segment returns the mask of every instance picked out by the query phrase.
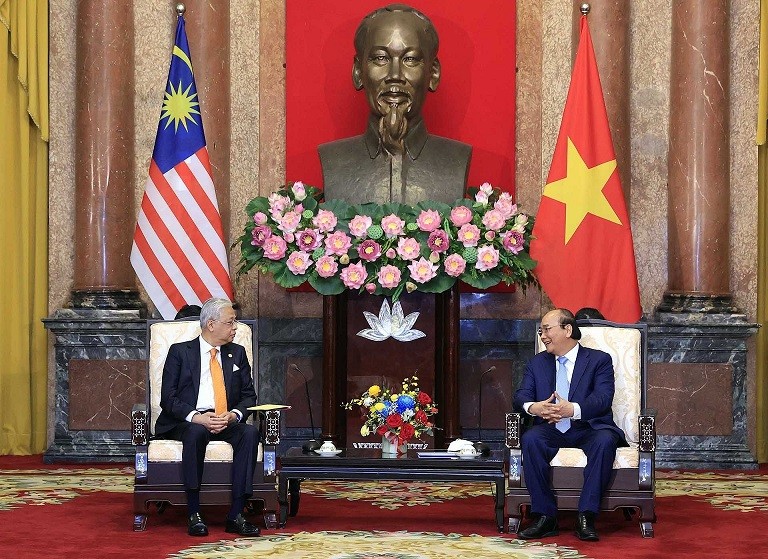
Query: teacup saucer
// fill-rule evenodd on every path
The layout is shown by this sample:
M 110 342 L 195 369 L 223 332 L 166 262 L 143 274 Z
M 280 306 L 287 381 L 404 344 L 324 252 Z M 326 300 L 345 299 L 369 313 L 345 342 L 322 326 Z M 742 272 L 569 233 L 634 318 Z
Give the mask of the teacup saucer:
M 339 449 L 330 451 L 324 451 L 319 449 L 314 452 L 317 454 L 324 457 L 336 456 L 342 452 L 343 451 Z

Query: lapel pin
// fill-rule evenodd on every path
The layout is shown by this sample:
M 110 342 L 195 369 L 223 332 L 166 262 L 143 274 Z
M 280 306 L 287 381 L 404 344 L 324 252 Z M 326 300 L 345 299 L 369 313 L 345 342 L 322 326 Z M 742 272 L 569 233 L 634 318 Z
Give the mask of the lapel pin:
M 229 355 L 228 353 L 228 357 L 231 358 L 234 356 L 230 353 Z

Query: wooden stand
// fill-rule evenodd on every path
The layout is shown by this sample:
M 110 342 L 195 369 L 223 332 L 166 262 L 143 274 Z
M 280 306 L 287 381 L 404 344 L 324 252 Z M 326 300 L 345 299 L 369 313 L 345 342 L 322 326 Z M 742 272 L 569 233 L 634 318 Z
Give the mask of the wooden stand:
M 406 316 L 413 312 L 420 312 L 419 317 L 413 327 L 425 333 L 425 337 L 409 342 L 398 341 L 392 338 L 377 342 L 358 336 L 358 332 L 369 327 L 363 314 L 364 310 L 378 317 L 384 298 L 379 296 L 345 293 L 340 296 L 324 296 L 323 313 L 323 380 L 322 437 L 342 447 L 352 446 L 356 442 L 372 443 L 381 440 L 374 437 L 363 438 L 359 433 L 363 420 L 358 411 L 346 411 L 341 407 L 343 403 L 359 396 L 372 384 L 383 384 L 394 389 L 399 388 L 402 379 L 416 374 L 420 388 L 432 396 L 439 410 L 435 418 L 438 428 L 434 440 L 435 447 L 441 448 L 459 436 L 458 366 L 459 362 L 459 288 L 455 286 L 443 294 L 404 293 L 399 301 Z

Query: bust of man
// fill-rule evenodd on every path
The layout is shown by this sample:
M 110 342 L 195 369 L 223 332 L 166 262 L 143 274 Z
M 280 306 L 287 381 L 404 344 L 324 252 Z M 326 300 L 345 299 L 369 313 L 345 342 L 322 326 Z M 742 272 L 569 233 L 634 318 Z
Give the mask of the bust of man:
M 343 200 L 353 204 L 371 202 L 379 203 L 398 202 L 413 205 L 425 199 L 451 203 L 464 196 L 472 146 L 463 143 L 429 134 L 423 121 L 421 111 L 428 91 L 435 91 L 440 81 L 441 69 L 437 56 L 439 43 L 437 32 L 429 19 L 422 13 L 406 5 L 394 4 L 374 11 L 364 18 L 355 34 L 355 54 L 352 73 L 353 83 L 357 90 L 364 89 L 370 110 L 367 128 L 364 134 L 324 144 L 318 147 L 323 174 L 325 198 Z

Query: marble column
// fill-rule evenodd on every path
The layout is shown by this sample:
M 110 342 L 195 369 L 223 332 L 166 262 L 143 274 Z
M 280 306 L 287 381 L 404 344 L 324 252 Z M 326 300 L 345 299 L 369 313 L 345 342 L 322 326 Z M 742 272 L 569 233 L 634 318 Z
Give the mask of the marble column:
M 729 240 L 730 221 L 729 68 L 729 0 L 712 0 L 706 3 L 695 0 L 674 0 L 672 8 L 672 26 L 668 176 L 668 287 L 658 311 L 666 315 L 680 313 L 730 314 L 735 312 L 730 291 Z
M 595 52 L 617 163 L 617 167 L 625 197 L 625 201 L 630 211 L 631 170 L 630 105 L 630 36 L 631 4 L 630 0 L 591 0 L 589 4 L 588 21 Z M 575 56 L 579 40 L 582 1 L 575 1 L 573 3 L 573 52 Z
M 230 214 L 230 132 L 231 128 L 230 91 L 230 13 L 229 2 L 212 2 L 205 0 L 186 0 L 185 25 L 187 32 L 195 75 L 207 146 L 209 152 L 215 189 L 225 235 L 229 232 Z
M 143 310 L 136 286 L 135 277 L 129 261 L 135 217 L 134 208 L 133 142 L 134 136 L 133 104 L 134 92 L 134 53 L 133 2 L 115 4 L 94 0 L 84 0 L 77 3 L 76 116 L 75 177 L 76 181 L 75 260 L 72 306 L 76 309 L 93 310 Z

